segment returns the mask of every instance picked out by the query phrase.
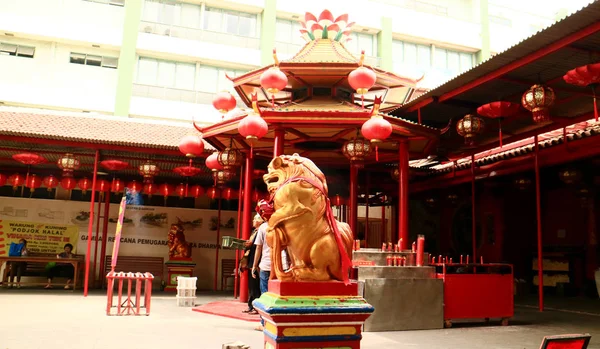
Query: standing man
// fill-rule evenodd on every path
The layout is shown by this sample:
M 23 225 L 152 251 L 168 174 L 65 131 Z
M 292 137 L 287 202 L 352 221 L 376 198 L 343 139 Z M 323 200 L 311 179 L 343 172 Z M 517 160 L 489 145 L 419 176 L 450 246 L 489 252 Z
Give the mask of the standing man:
M 260 215 L 256 214 L 253 220 L 253 224 L 254 230 L 248 241 L 245 242 L 245 247 L 244 256 L 240 262 L 238 271 L 240 274 L 246 270 L 252 275 L 248 275 L 248 309 L 243 311 L 244 313 L 257 314 L 256 310 L 254 308 L 252 303 L 255 299 L 259 298 L 261 294 L 260 287 L 260 282 L 258 278 L 256 278 L 254 274 L 255 270 L 249 270 L 254 264 L 255 255 L 257 248 L 255 244 L 259 226 L 264 222 Z
M 259 275 L 258 277 L 260 281 L 260 295 L 268 291 L 268 283 L 270 278 L 271 264 L 271 250 L 266 241 L 266 235 L 268 228 L 268 223 L 264 222 L 259 226 L 254 243 L 256 247 L 253 266 L 251 272 L 253 278 L 257 278 L 257 270 Z M 264 328 L 264 321 L 261 316 L 261 325 L 255 329 L 262 332 Z

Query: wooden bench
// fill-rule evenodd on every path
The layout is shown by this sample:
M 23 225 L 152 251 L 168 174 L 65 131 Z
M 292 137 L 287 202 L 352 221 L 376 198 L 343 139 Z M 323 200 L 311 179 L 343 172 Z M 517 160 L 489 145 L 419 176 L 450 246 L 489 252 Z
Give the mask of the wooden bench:
M 31 253 L 27 256 L 19 257 L 0 257 L 0 267 L 6 263 L 1 279 L 2 283 L 7 283 L 10 272 L 10 265 L 12 261 L 26 262 L 27 266 L 22 275 L 21 285 L 45 285 L 47 281 L 40 282 L 26 280 L 26 278 L 46 278 L 47 273 L 46 269 L 46 265 L 51 262 L 62 262 L 73 265 L 74 271 L 73 290 L 81 283 L 77 280 L 81 280 L 80 275 L 83 269 L 79 266 L 83 265 L 84 260 L 82 256 L 77 256 L 73 259 L 57 259 L 56 254 L 52 253 Z M 64 277 L 60 277 L 61 279 L 65 279 Z
M 222 285 L 221 290 L 225 290 L 225 289 L 227 285 L 227 281 L 230 277 L 235 279 L 236 266 L 236 262 L 235 259 L 222 259 L 221 262 L 221 287 Z
M 141 273 L 150 272 L 154 277 L 153 288 L 161 287 L 160 286 L 164 278 L 164 259 L 160 257 L 124 256 L 119 255 L 117 259 L 117 264 L 115 268 L 115 272 L 143 272 Z M 102 278 L 104 287 L 106 287 L 106 274 L 111 271 L 111 262 L 112 256 L 107 255 L 105 261 L 104 273 L 103 273 Z

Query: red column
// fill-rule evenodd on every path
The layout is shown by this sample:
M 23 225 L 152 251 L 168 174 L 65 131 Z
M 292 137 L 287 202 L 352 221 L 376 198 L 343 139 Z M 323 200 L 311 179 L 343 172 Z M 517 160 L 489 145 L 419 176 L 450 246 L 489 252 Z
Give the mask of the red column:
M 399 249 L 404 250 L 408 249 L 409 244 L 409 224 L 408 220 L 409 198 L 408 186 L 409 178 L 409 155 L 408 140 L 401 140 L 399 143 L 399 211 L 399 221 L 398 226 L 399 236 L 402 240 L 402 245 Z
M 220 239 L 221 220 L 222 202 L 222 190 L 219 188 L 218 206 L 217 221 L 216 249 L 215 254 L 215 266 L 214 284 L 213 286 L 215 292 L 218 288 L 218 279 L 219 261 Z M 222 287 L 223 289 L 223 284 Z
M 370 177 L 368 172 L 367 171 L 366 178 L 366 202 L 365 209 L 366 207 L 365 218 L 365 231 L 364 235 L 365 243 L 365 247 L 368 248 L 368 243 L 369 223 L 369 191 L 370 193 L 369 181 Z
M 379 245 L 380 245 L 386 241 L 387 232 L 386 215 L 386 206 L 384 203 L 382 206 L 381 219 L 382 223 L 381 224 L 381 240 Z
M 274 132 L 275 135 L 274 140 L 274 156 L 272 157 L 276 157 L 283 154 L 284 149 L 285 131 L 283 128 L 276 128 Z
M 350 169 L 350 178 L 349 203 L 350 216 L 349 219 L 349 224 L 355 238 L 356 238 L 357 234 L 358 226 L 358 207 L 357 203 L 358 189 L 358 165 L 351 162 Z
M 245 170 L 244 175 L 244 185 L 243 206 L 244 208 L 242 218 L 242 239 L 248 240 L 251 234 L 252 226 L 252 215 L 254 208 L 252 205 L 252 186 L 254 166 L 254 161 L 252 153 L 248 153 L 246 156 Z M 248 273 L 242 273 L 240 283 L 240 302 L 244 303 L 248 302 Z M 252 261 L 248 262 L 252 264 Z
M 475 194 L 476 196 L 475 189 L 475 159 L 473 154 L 471 157 L 471 180 L 472 202 L 472 256 L 473 256 L 472 260 L 475 264 L 477 260 L 477 252 L 476 229 L 476 217 Z
M 106 254 L 106 249 L 108 229 L 109 216 L 110 198 L 110 193 L 105 193 L 104 196 L 105 201 L 104 206 L 103 228 L 102 235 L 102 240 L 100 256 L 100 264 L 99 268 L 100 272 L 100 281 L 102 286 L 105 276 L 104 274 Z
M 91 275 L 92 279 L 91 284 L 92 282 L 93 287 L 95 287 L 96 275 L 96 269 L 98 257 L 99 232 L 100 226 L 100 222 L 101 214 L 100 214 L 102 207 L 102 202 L 99 198 L 98 203 L 98 214 L 97 216 L 96 227 L 94 243 L 94 258 L 92 266 L 92 273 Z
M 94 210 L 97 176 L 98 165 L 99 155 L 99 150 L 96 150 L 95 154 L 93 175 L 92 184 L 91 198 L 90 203 L 90 214 L 88 228 L 88 233 L 87 248 L 85 260 L 85 266 L 84 289 L 84 297 L 87 297 L 88 293 L 88 287 L 90 268 L 90 259 L 92 239 L 93 229 Z M 76 274 L 79 271 L 75 270 Z M 73 286 L 76 287 L 76 285 Z
M 239 175 L 240 177 L 238 196 L 238 208 L 237 225 L 236 238 L 241 239 L 241 230 L 242 226 L 241 224 L 242 210 L 243 192 L 244 168 L 245 167 L 241 166 Z M 234 280 L 234 298 L 237 298 L 239 294 L 239 275 L 236 270 Z M 240 253 L 239 251 L 236 251 L 236 268 L 239 268 Z
M 534 158 L 536 190 L 536 208 L 537 230 L 537 240 L 538 270 L 538 282 L 539 310 L 542 311 L 544 307 L 543 302 L 543 263 L 542 240 L 542 230 L 541 213 L 540 186 L 539 163 L 539 150 L 538 137 L 537 134 L 534 138 L 535 142 L 535 156 Z

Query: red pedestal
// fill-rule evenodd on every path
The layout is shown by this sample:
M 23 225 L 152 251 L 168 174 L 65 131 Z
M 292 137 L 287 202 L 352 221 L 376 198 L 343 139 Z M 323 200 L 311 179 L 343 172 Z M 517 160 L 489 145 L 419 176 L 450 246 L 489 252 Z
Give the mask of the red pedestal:
M 170 260 L 164 263 L 167 267 L 168 275 L 168 281 L 164 291 L 171 292 L 177 292 L 177 276 L 189 277 L 193 277 L 193 272 L 196 264 L 190 260 Z

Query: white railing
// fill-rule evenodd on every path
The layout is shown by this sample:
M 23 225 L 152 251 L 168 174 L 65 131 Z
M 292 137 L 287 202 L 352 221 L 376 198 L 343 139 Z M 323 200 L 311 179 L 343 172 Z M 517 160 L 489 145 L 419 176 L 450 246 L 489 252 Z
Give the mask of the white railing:
M 140 21 L 139 31 L 141 32 L 158 35 L 174 37 L 197 41 L 213 43 L 252 49 L 260 49 L 260 39 L 258 38 L 235 35 L 227 33 L 209 31 L 197 28 L 183 27 L 173 25 L 144 21 Z

